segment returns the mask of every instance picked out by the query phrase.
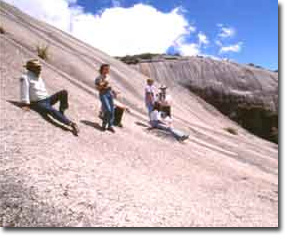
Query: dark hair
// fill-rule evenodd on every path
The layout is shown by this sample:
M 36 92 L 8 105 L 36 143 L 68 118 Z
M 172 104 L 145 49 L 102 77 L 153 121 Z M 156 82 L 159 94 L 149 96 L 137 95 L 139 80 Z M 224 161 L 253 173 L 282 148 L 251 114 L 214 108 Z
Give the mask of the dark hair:
M 155 102 L 153 108 L 153 110 L 158 110 L 159 112 L 160 108 L 160 103 L 159 102 Z
M 102 73 L 102 70 L 106 67 L 108 67 L 109 69 L 110 65 L 108 64 L 102 64 L 100 67 L 99 72 Z

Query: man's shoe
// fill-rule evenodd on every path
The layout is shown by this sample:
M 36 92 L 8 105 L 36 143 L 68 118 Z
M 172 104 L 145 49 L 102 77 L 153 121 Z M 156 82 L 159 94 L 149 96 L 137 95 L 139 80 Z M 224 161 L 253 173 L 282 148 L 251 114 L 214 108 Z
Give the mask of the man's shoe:
M 67 109 L 68 108 L 59 108 L 59 110 L 64 116 L 64 114 Z
M 72 131 L 75 136 L 78 136 L 79 132 L 79 129 L 76 123 L 71 123 Z
M 188 139 L 189 137 L 189 135 L 186 135 L 182 137 L 181 136 L 180 141 L 182 141 L 182 142 Z
M 120 122 L 117 126 L 117 127 L 122 128 L 123 128 L 123 124 L 121 123 Z
M 99 111 L 98 115 L 98 119 L 99 117 L 102 121 L 104 117 L 104 116 L 102 111 Z
M 115 131 L 113 127 L 108 127 L 108 129 L 107 130 L 113 133 L 115 133 Z
M 106 131 L 107 129 L 106 124 L 103 123 L 101 129 L 103 130 L 101 131 Z

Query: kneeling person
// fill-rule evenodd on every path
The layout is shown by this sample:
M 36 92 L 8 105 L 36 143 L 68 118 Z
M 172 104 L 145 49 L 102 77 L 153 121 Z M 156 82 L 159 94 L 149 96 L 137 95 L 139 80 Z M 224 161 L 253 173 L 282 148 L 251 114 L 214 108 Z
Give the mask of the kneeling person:
M 171 118 L 172 118 L 171 111 L 172 98 L 171 97 L 167 92 L 167 86 L 163 85 L 158 89 L 160 89 L 160 93 L 158 95 L 157 101 L 160 105 L 160 111 L 164 113 L 165 113 L 165 115 Z
M 35 59 L 27 62 L 24 67 L 28 70 L 21 78 L 21 100 L 24 105 L 21 107 L 25 110 L 29 110 L 31 108 L 42 114 L 48 114 L 60 122 L 66 125 L 71 127 L 74 134 L 78 136 L 78 128 L 76 124 L 67 118 L 64 114 L 65 111 L 68 107 L 68 94 L 66 90 L 59 91 L 53 95 L 49 96 L 46 89 L 45 84 L 43 80 L 40 75 L 41 73 L 41 65 L 39 60 Z M 52 106 L 58 102 L 60 102 L 59 110 L 57 110 Z

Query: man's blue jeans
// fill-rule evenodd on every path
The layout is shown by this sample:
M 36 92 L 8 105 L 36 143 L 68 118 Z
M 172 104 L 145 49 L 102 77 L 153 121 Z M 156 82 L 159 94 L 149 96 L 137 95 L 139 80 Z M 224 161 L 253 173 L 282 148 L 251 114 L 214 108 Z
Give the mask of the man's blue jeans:
M 155 120 L 150 122 L 152 127 L 155 128 L 163 130 L 169 132 L 178 140 L 180 140 L 182 137 L 187 136 L 187 135 L 180 131 L 167 126 L 160 121 L 157 121 Z
M 108 125 L 108 127 L 112 127 L 114 122 L 114 103 L 112 94 L 110 90 L 109 90 L 103 94 L 100 94 L 100 98 L 102 106 L 102 110 L 104 114 L 103 115 L 103 122 L 102 126 L 105 127 Z
M 50 115 L 57 120 L 66 125 L 71 125 L 71 121 L 62 113 L 68 108 L 68 94 L 66 90 L 63 90 L 45 99 L 41 100 L 40 101 L 31 103 L 31 108 L 42 114 L 48 114 Z M 60 102 L 59 111 L 54 108 L 53 109 L 53 105 L 57 103 L 58 101 Z

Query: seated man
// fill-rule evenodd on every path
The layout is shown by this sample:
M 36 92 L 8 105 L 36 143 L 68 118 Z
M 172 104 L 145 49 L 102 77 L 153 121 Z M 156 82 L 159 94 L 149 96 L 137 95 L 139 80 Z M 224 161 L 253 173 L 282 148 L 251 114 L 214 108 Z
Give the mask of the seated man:
M 41 64 L 36 58 L 27 62 L 25 66 L 24 66 L 27 70 L 26 74 L 23 75 L 20 80 L 21 82 L 21 100 L 23 104 L 23 110 L 29 110 L 31 108 L 42 114 L 48 114 L 57 120 L 66 125 L 71 127 L 74 135 L 78 136 L 78 128 L 76 124 L 68 119 L 64 114 L 64 112 L 68 107 L 68 95 L 67 91 L 63 90 L 51 96 L 49 96 L 45 87 L 45 84 L 43 80 L 40 76 L 41 72 Z M 52 105 L 56 104 L 59 100 L 60 102 L 59 110 L 53 109 Z
M 154 105 L 154 108 L 150 115 L 151 119 L 150 123 L 152 128 L 155 128 L 163 130 L 171 133 L 177 140 L 182 141 L 183 141 L 189 138 L 189 135 L 183 133 L 171 127 L 171 122 L 168 122 L 166 123 L 164 118 L 162 118 L 160 110 L 160 106 L 158 102 L 157 101 Z

